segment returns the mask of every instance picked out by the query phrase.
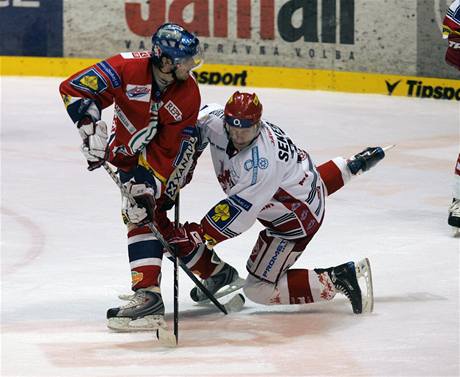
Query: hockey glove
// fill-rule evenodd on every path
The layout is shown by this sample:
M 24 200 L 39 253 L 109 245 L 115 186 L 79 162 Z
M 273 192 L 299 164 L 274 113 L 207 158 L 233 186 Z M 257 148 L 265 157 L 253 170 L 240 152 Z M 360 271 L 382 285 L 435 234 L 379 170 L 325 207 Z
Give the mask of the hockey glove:
M 101 120 L 95 122 L 89 117 L 84 117 L 78 122 L 77 126 L 81 137 L 83 141 L 81 148 L 80 148 L 88 163 L 88 170 L 93 170 L 102 166 L 107 156 L 107 126 L 105 122 Z
M 182 257 L 186 256 L 196 249 L 199 245 L 204 243 L 202 236 L 203 234 L 203 230 L 200 224 L 194 223 L 190 223 L 186 222 L 186 223 L 179 227 L 175 229 L 171 236 L 167 238 L 168 243 L 175 247 L 177 256 Z
M 147 183 L 137 184 L 132 180 L 124 184 L 126 190 L 136 203 L 131 203 L 128 197 L 124 196 L 122 198 L 122 216 L 125 224 L 132 223 L 141 226 L 153 221 L 153 216 L 155 209 L 155 189 Z
M 369 147 L 361 152 L 357 154 L 347 161 L 347 165 L 353 175 L 360 174 L 367 171 L 374 166 L 381 160 L 385 157 L 385 151 L 380 147 Z

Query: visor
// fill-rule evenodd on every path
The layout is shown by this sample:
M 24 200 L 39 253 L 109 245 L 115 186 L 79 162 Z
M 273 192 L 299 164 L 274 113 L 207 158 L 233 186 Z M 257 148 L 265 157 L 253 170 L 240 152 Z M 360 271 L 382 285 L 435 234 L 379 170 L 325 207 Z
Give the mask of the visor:
M 199 45 L 196 50 L 197 50 L 195 54 L 193 56 L 189 56 L 175 59 L 176 64 L 187 65 L 191 65 L 191 69 L 195 69 L 202 65 L 204 61 L 204 55 L 203 51 Z

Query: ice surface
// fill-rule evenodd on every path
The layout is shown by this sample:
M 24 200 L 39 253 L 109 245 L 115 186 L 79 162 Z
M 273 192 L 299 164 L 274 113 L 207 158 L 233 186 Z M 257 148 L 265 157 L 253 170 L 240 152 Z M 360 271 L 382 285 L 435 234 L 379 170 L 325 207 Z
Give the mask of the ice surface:
M 67 116 L 58 93 L 59 80 L 46 78 L 9 78 L 1 77 L 1 190 L 2 376 L 388 376 L 459 376 L 459 239 L 453 238 L 447 223 L 447 208 L 450 203 L 453 171 L 459 148 L 460 109 L 458 102 L 286 90 L 256 89 L 265 109 L 265 117 L 282 128 L 319 163 L 339 155 L 347 157 L 369 146 L 398 144 L 379 165 L 328 199 L 325 220 L 321 229 L 297 263 L 295 267 L 327 267 L 368 256 L 372 263 L 375 295 L 375 312 L 371 315 L 353 316 L 349 303 L 341 297 L 324 304 L 265 307 L 248 302 L 242 311 L 225 317 L 213 308 L 195 307 L 187 295 L 192 285 L 185 273 L 180 275 L 180 347 L 174 350 L 161 348 L 151 333 L 121 334 L 109 332 L 105 326 L 105 310 L 118 304 L 117 294 L 129 292 L 130 278 L 124 229 L 119 214 L 120 197 L 117 189 L 103 170 L 88 172 L 79 149 L 80 138 Z M 198 221 L 213 204 L 223 198 L 206 151 L 201 159 L 193 183 L 182 191 L 181 220 Z M 243 235 L 216 247 L 220 255 L 245 275 L 245 262 L 261 227 L 257 225 Z M 164 261 L 162 288 L 170 324 L 172 308 L 172 265 Z M 202 87 L 203 102 L 225 103 L 233 87 Z M 110 125 L 112 115 L 110 110 L 104 112 L 104 118 Z

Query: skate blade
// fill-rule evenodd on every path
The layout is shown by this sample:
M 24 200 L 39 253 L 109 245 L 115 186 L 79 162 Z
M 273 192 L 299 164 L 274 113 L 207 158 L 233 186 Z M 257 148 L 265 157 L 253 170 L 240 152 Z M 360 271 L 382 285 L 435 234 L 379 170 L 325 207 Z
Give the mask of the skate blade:
M 242 294 L 238 294 L 233 297 L 226 303 L 224 304 L 225 310 L 226 308 L 227 313 L 237 312 L 241 311 L 245 303 L 245 299 L 243 295 Z
M 128 317 L 115 317 L 108 319 L 107 327 L 112 330 L 118 332 L 126 332 L 149 331 L 153 331 L 157 330 L 161 327 L 167 328 L 166 322 L 164 321 L 164 317 L 160 315 L 150 315 L 134 320 Z
M 214 294 L 215 298 L 217 299 L 228 295 L 231 293 L 240 289 L 244 286 L 245 282 L 245 279 L 239 278 L 238 279 L 229 285 L 226 286 L 222 288 Z M 212 303 L 211 300 L 207 299 L 195 302 L 196 304 L 201 306 L 202 305 L 206 306 Z
M 358 280 L 362 277 L 364 278 L 366 286 L 366 295 L 362 297 L 362 305 L 364 313 L 372 313 L 374 306 L 374 302 L 373 289 L 372 276 L 370 264 L 368 258 L 363 258 L 365 259 L 359 261 L 355 266 L 356 268 L 356 272 Z
M 157 329 L 156 334 L 157 338 L 159 342 L 162 346 L 167 347 L 173 348 L 177 346 L 177 340 L 175 334 L 170 330 L 166 327 L 161 327 Z

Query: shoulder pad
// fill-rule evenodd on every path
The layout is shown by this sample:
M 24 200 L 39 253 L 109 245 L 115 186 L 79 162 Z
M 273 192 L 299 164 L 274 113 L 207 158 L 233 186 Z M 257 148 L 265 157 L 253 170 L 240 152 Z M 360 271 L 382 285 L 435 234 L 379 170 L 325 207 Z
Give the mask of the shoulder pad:
M 202 107 L 199 112 L 198 119 L 201 119 L 211 114 L 221 117 L 221 114 L 223 114 L 223 106 L 219 104 L 213 103 L 209 104 L 207 104 Z

